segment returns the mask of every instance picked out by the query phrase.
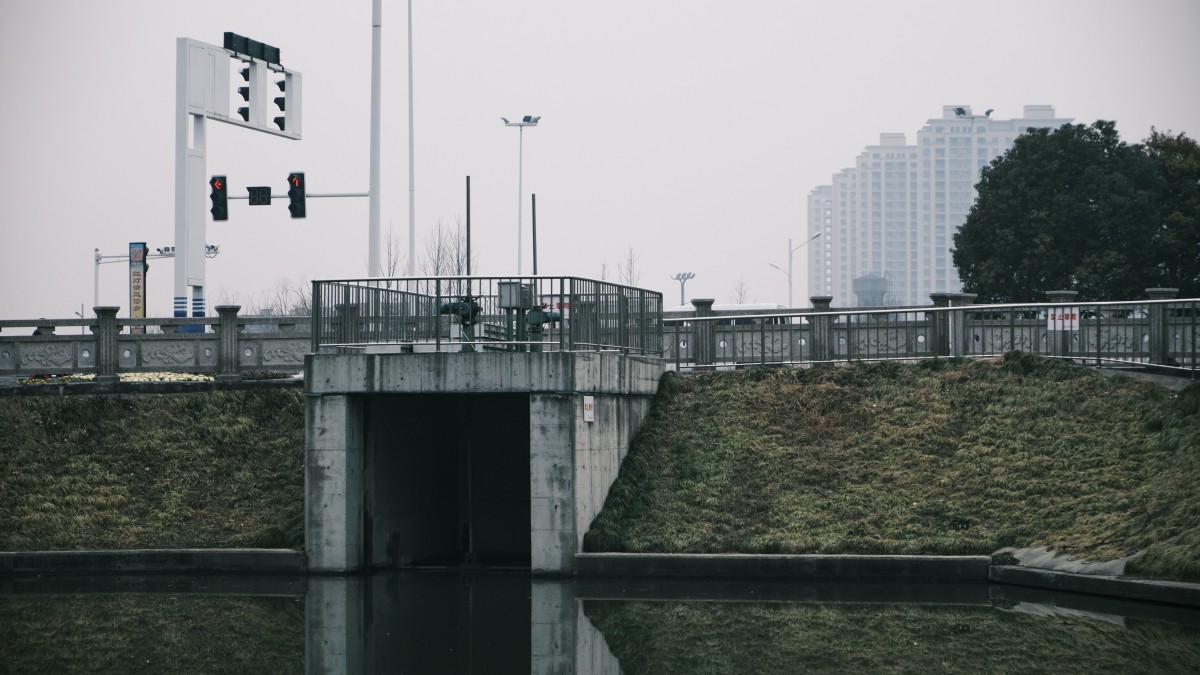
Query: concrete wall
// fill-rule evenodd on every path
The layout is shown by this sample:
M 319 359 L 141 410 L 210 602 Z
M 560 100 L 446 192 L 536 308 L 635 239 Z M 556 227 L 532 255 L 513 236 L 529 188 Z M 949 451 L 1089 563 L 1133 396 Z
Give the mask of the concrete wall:
M 413 555 L 450 548 L 446 512 L 454 510 L 461 527 L 463 505 L 447 501 L 444 491 L 463 494 L 462 481 L 476 481 L 470 492 L 481 500 L 471 518 L 481 546 L 498 552 L 513 535 L 512 523 L 487 520 L 509 517 L 513 497 L 528 500 L 529 564 L 534 572 L 572 574 L 585 532 L 600 509 L 657 390 L 664 364 L 660 359 L 626 356 L 616 353 L 539 353 L 498 352 L 470 354 L 311 354 L 306 364 L 309 469 L 306 490 L 306 531 L 310 568 L 319 571 L 347 571 L 405 561 L 402 539 L 410 534 L 425 543 Z M 487 412 L 490 395 L 522 395 L 521 428 Z M 447 427 L 455 420 L 453 442 L 416 426 L 423 424 Z M 584 397 L 595 400 L 595 421 L 584 422 Z M 508 481 L 521 482 L 514 470 L 527 468 L 527 484 L 508 487 Z M 473 412 L 460 419 L 453 416 L 468 403 Z M 511 443 L 527 444 L 518 460 Z M 489 429 L 511 441 L 499 442 L 487 436 Z M 433 408 L 425 399 L 448 394 Z M 509 449 L 486 454 L 486 447 Z M 463 469 L 467 458 L 476 469 Z
M 306 397 L 305 417 L 305 547 L 309 570 L 315 572 L 337 572 L 362 568 L 363 562 L 363 446 L 364 438 L 362 397 L 344 395 Z

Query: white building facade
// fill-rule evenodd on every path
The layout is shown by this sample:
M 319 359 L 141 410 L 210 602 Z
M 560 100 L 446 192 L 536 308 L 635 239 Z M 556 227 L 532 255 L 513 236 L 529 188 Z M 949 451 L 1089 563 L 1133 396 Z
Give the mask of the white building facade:
M 835 306 L 906 306 L 930 304 L 929 293 L 961 291 L 961 283 L 951 257 L 954 233 L 964 222 L 976 195 L 975 190 L 982 168 L 1009 149 L 1017 136 L 1031 128 L 1056 128 L 1073 120 L 1055 117 L 1053 106 L 1027 105 L 1021 118 L 1004 120 L 991 118 L 991 109 L 978 116 L 966 105 L 946 105 L 941 118 L 929 120 L 917 134 L 917 145 L 909 145 L 903 133 L 883 133 L 878 144 L 867 147 L 857 158 L 854 166 L 834 174 L 831 185 L 818 186 L 809 193 L 807 207 L 809 235 L 823 234 L 808 251 L 809 295 L 831 295 Z

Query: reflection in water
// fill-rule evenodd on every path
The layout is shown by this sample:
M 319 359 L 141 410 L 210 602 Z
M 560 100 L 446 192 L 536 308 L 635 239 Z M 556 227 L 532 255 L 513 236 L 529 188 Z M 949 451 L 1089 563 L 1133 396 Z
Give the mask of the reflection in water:
M 349 577 L 86 577 L 0 578 L 0 672 L 51 672 L 570 673 L 582 675 L 817 671 L 948 672 L 1193 672 L 1200 659 L 1200 611 L 985 584 L 959 585 L 716 583 L 622 580 L 588 581 L 532 580 L 525 574 L 401 572 Z
M 302 672 L 304 629 L 303 583 L 274 578 L 100 577 L 0 578 L 0 672 L 27 673 L 149 673 L 182 672 L 201 673 Z

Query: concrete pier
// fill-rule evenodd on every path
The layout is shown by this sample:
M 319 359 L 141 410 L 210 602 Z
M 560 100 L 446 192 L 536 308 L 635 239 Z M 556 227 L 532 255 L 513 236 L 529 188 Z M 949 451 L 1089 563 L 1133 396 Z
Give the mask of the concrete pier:
M 414 354 L 313 354 L 306 361 L 306 553 L 310 572 L 340 573 L 372 568 L 472 564 L 527 568 L 536 573 L 573 573 L 584 534 L 599 511 L 651 403 L 665 366 L 663 360 L 608 352 L 487 352 Z

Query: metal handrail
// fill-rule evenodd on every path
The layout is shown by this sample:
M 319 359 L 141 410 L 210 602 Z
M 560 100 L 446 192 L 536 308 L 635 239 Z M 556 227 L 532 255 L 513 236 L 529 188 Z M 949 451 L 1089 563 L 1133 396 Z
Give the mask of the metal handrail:
M 821 308 L 736 314 L 728 311 L 706 314 L 671 312 L 662 321 L 669 337 L 663 353 L 679 370 L 746 367 L 752 365 L 815 365 L 853 361 L 912 360 L 947 357 L 992 357 L 1016 350 L 1095 365 L 1147 366 L 1195 375 L 1200 363 L 1200 299 L 1159 299 L 1138 301 L 1068 302 L 872 308 L 861 309 Z
M 660 355 L 662 348 L 662 294 L 626 285 L 576 277 L 534 276 L 453 276 L 318 280 L 313 282 L 313 353 L 333 349 L 421 351 L 475 351 L 480 349 L 518 351 L 577 351 L 618 350 L 625 353 Z

